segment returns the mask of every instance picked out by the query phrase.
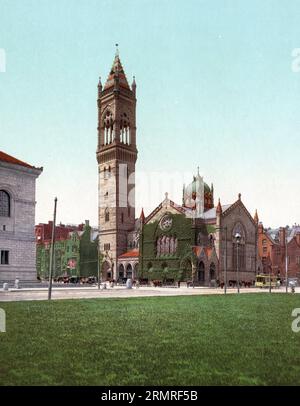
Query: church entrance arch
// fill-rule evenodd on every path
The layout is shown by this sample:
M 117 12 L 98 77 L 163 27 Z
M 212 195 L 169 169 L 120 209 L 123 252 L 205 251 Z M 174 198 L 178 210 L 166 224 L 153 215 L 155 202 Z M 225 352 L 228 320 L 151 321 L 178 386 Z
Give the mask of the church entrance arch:
M 203 262 L 204 261 L 200 261 L 198 265 L 197 273 L 198 279 L 199 284 L 203 284 L 204 286 L 205 280 L 205 266 Z
M 111 280 L 112 278 L 112 269 L 110 263 L 108 261 L 104 261 L 102 265 L 102 280 L 104 281 Z
M 210 273 L 209 271 L 210 278 L 210 282 L 215 281 L 216 279 L 216 268 L 214 263 L 211 263 L 210 266 Z
M 123 263 L 122 265 L 121 263 L 119 267 L 119 272 L 118 277 L 119 279 L 123 279 L 124 277 L 125 272 L 124 267 Z
M 126 268 L 126 276 L 128 279 L 132 279 L 133 275 L 133 271 L 132 266 L 131 264 L 128 264 Z
M 186 258 L 181 262 L 180 273 L 180 280 L 183 281 L 191 281 L 192 279 L 192 263 L 190 258 Z

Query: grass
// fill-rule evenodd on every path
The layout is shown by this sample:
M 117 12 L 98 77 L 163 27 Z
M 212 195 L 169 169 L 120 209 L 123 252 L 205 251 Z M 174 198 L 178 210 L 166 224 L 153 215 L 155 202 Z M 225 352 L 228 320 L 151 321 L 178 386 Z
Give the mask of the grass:
M 46 302 L 26 302 L 0 303 L 0 307 L 6 311 L 7 323 L 7 333 L 0 333 L 0 385 L 236 385 L 300 385 L 300 333 L 292 333 L 291 326 L 293 309 L 300 306 L 300 296 L 280 294 L 241 294 L 243 295 L 162 297 L 123 299 L 70 300 Z

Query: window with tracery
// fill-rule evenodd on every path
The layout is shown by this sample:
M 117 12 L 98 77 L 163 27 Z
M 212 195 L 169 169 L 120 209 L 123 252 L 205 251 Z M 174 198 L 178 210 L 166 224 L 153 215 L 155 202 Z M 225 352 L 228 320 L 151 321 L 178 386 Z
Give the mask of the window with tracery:
M 0 190 L 0 217 L 10 217 L 10 208 L 11 204 L 10 200 L 10 196 L 6 191 L 2 190 Z
M 114 140 L 114 124 L 112 112 L 108 110 L 105 115 L 103 123 L 104 133 L 104 145 L 107 145 L 113 142 Z
M 131 143 L 130 127 L 129 118 L 126 113 L 124 113 L 121 115 L 120 126 L 120 142 L 125 144 L 130 145 Z
M 162 236 L 157 239 L 156 246 L 156 250 L 157 256 L 166 255 L 173 255 L 176 253 L 177 249 L 178 241 L 176 237 L 172 236 Z

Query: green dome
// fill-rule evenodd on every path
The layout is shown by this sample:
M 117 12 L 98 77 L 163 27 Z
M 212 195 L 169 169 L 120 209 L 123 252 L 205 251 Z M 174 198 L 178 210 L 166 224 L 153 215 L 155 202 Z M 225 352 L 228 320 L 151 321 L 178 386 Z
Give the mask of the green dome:
M 186 192 L 191 193 L 196 192 L 197 186 L 197 181 L 195 177 L 194 176 L 193 182 L 186 187 Z M 206 182 L 205 184 L 204 182 L 204 192 L 207 193 L 211 193 L 211 189 Z
M 207 183 L 204 183 L 204 192 L 207 193 L 211 193 L 211 190 Z

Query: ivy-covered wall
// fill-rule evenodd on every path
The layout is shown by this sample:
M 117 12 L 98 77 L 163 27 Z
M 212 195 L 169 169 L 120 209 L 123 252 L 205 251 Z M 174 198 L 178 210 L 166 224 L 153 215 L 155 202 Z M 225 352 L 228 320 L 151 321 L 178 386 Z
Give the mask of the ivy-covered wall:
M 192 220 L 184 215 L 167 213 L 172 219 L 172 227 L 166 231 L 161 229 L 158 221 L 144 225 L 142 231 L 140 239 L 140 245 L 139 272 L 140 278 L 152 280 L 165 280 L 170 279 L 177 280 L 184 280 L 191 279 L 191 267 L 192 247 L 195 243 L 195 231 L 192 225 Z M 156 248 L 157 239 L 162 236 L 177 237 L 177 251 L 173 254 L 162 254 L 158 256 Z
M 92 230 L 90 226 L 86 226 L 85 231 L 80 240 L 80 276 L 88 277 L 91 276 L 98 276 L 98 250 L 97 248 L 98 244 L 98 239 L 95 241 L 91 241 L 91 234 Z
M 97 276 L 98 272 L 97 249 L 97 241 L 91 241 L 91 234 L 92 230 L 90 226 L 85 226 L 83 234 L 80 237 L 77 232 L 73 232 L 68 239 L 55 241 L 54 250 L 54 255 L 53 278 L 66 275 L 71 276 L 82 276 L 86 277 L 91 276 Z M 41 278 L 48 278 L 49 274 L 50 254 L 51 245 L 49 242 L 44 244 L 37 244 L 36 253 L 37 253 L 36 257 L 37 275 Z M 69 266 L 70 260 L 75 266 L 71 268 Z

